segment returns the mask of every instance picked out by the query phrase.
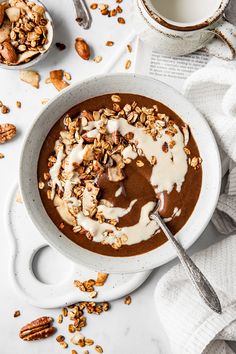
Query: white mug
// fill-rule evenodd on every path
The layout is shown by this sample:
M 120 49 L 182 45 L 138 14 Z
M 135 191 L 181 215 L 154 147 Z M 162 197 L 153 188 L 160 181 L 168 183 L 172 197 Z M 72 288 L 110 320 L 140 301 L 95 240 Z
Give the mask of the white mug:
M 160 53 L 173 56 L 183 55 L 191 53 L 204 47 L 208 50 L 209 54 L 231 60 L 235 57 L 236 51 L 236 27 L 229 23 L 224 18 L 224 12 L 230 0 L 138 0 L 134 0 L 134 13 L 133 22 L 136 33 L 144 40 L 151 43 L 154 48 Z

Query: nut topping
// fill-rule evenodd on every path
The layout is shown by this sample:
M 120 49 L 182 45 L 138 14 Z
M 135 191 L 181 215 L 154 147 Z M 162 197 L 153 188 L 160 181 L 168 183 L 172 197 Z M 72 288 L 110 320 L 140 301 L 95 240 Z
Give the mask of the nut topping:
M 83 38 L 79 37 L 75 39 L 75 47 L 76 51 L 80 57 L 84 60 L 89 60 L 90 58 L 90 48 L 86 41 Z
M 20 338 L 26 341 L 31 341 L 46 338 L 54 334 L 55 330 L 55 328 L 51 326 L 53 319 L 50 317 L 43 316 L 29 323 L 23 327 L 21 329 L 19 334 Z
M 16 134 L 16 127 L 12 124 L 7 123 L 5 124 L 0 124 L 0 144 L 2 144 L 12 139 Z

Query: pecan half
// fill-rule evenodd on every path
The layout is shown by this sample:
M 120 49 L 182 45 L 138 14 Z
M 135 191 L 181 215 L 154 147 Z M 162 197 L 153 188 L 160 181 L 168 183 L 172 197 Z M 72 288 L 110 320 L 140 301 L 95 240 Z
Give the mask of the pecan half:
M 16 127 L 12 124 L 7 123 L 5 124 L 0 124 L 0 144 L 7 142 L 7 141 L 12 139 L 16 134 Z
M 20 338 L 26 341 L 31 341 L 46 338 L 54 334 L 55 330 L 56 330 L 55 327 L 52 327 L 51 324 L 53 320 L 51 317 L 43 316 L 29 323 L 23 327 L 21 329 L 19 335 Z

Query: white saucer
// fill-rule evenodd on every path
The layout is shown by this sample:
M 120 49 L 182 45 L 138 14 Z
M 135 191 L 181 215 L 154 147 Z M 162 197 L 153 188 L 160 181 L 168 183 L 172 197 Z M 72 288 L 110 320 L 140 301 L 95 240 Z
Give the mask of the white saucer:
M 97 273 L 82 266 L 72 263 L 49 246 L 35 227 L 29 218 L 23 204 L 16 202 L 17 187 L 15 187 L 11 193 L 8 201 L 6 213 L 6 227 L 12 247 L 11 268 L 11 274 L 15 288 L 20 295 L 29 303 L 40 308 L 53 308 L 65 306 L 81 301 L 92 301 L 89 296 L 73 286 L 73 281 L 76 279 L 81 280 L 96 279 Z M 111 274 L 103 287 L 97 287 L 98 295 L 93 301 L 110 301 L 124 296 L 130 293 L 140 286 L 147 278 L 152 271 L 146 271 L 141 273 L 129 274 Z

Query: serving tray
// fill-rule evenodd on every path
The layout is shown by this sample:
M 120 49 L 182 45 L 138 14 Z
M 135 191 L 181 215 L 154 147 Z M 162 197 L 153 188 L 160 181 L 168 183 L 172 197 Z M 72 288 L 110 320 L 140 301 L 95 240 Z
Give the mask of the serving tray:
M 19 295 L 23 297 L 27 302 L 37 307 L 44 308 L 53 308 L 66 306 L 80 301 L 92 301 L 88 293 L 84 293 L 73 286 L 73 280 L 81 280 L 96 279 L 97 273 L 89 269 L 71 262 L 49 246 L 29 218 L 23 203 L 16 202 L 17 191 L 18 187 L 16 185 L 10 193 L 6 209 L 5 221 L 6 231 L 8 234 L 12 249 L 10 264 L 10 272 L 14 287 Z M 98 293 L 97 297 L 93 301 L 109 301 L 117 299 L 130 293 L 139 287 L 147 278 L 152 271 L 146 271 L 144 272 L 129 274 L 111 274 L 103 287 L 97 287 Z

